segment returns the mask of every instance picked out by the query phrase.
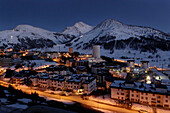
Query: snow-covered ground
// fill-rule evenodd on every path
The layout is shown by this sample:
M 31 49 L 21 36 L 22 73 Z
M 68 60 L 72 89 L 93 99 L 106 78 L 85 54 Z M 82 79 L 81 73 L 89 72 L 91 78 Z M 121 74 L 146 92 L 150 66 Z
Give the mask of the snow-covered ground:
M 168 110 L 161 109 L 157 108 L 157 113 L 170 113 L 170 111 Z
M 91 96 L 90 95 L 89 100 L 91 100 L 99 102 L 108 104 L 112 105 L 116 105 L 116 104 L 115 100 L 111 99 L 109 95 L 105 95 L 103 99 L 103 96 L 93 97 L 95 96 Z M 132 108 L 130 109 L 137 110 L 144 110 L 152 113 L 153 111 L 152 107 L 140 104 L 132 103 Z M 168 110 L 157 108 L 157 113 L 169 113 L 169 110 Z M 106 113 L 106 112 L 108 113 L 111 111 L 106 111 L 102 109 L 101 110 L 97 108 L 95 109 L 98 110 L 99 110 Z
M 164 69 L 165 68 L 166 68 L 170 69 L 170 67 L 167 66 L 170 65 L 170 52 L 168 51 L 163 51 L 161 50 L 156 53 L 153 55 L 152 53 L 146 52 L 141 52 L 140 54 L 140 51 L 127 49 L 123 50 L 115 50 L 113 54 L 110 54 L 110 50 L 106 50 L 102 48 L 101 47 L 101 52 L 100 50 L 101 56 L 105 56 L 117 59 L 127 60 L 129 59 L 123 59 L 121 58 L 122 56 L 127 57 L 131 59 L 135 58 L 135 62 L 139 64 L 140 64 L 140 61 L 145 60 L 149 61 L 149 65 L 152 67 L 157 66 L 155 67 L 162 68 L 162 64 Z M 92 54 L 92 50 L 86 49 L 88 50 L 74 49 L 74 51 L 77 51 L 83 54 Z M 60 45 L 60 51 L 67 51 L 67 52 L 69 51 L 69 47 L 62 45 Z M 49 51 L 57 51 L 59 50 L 59 46 L 55 46 L 52 48 L 48 48 Z M 147 58 L 149 57 L 154 57 L 152 58 Z M 39 51 L 44 51 L 42 50 L 41 50 Z
M 0 98 L 0 100 L 2 103 L 6 103 L 7 102 L 7 98 Z
M 29 60 L 30 63 L 34 63 L 35 61 L 36 65 L 35 64 L 34 69 L 39 69 L 43 67 L 47 67 L 51 65 L 58 65 L 58 63 L 54 62 L 50 62 L 43 60 Z M 26 64 L 24 67 L 24 69 L 28 68 Z M 25 63 L 27 63 L 26 61 Z M 25 68 L 25 66 L 26 66 L 26 67 Z
M 27 98 L 21 98 L 23 99 L 18 99 L 18 101 L 20 101 L 27 104 L 27 103 L 32 102 L 32 100 Z
M 35 63 L 36 65 L 32 68 L 36 69 L 40 69 L 42 68 L 49 67 L 51 65 L 59 65 L 59 64 L 55 62 L 51 62 L 43 60 L 29 60 L 30 64 Z M 25 64 L 23 69 L 26 70 L 28 69 L 28 62 L 25 61 Z M 20 69 L 15 70 L 15 66 L 13 66 L 11 67 L 9 68 L 11 69 L 19 72 Z
M 14 104 L 6 105 L 8 107 L 12 107 L 14 108 L 25 109 L 29 107 L 26 105 L 22 105 L 18 103 Z
M 150 66 L 153 67 L 155 66 L 159 68 L 162 68 L 162 64 L 163 64 L 163 68 L 168 68 L 168 65 L 170 65 L 170 52 L 168 51 L 161 51 L 161 50 L 154 54 L 154 55 L 148 52 L 144 52 L 140 53 L 140 51 L 133 50 L 127 50 L 129 49 L 123 50 L 114 50 L 116 51 L 112 54 L 109 53 L 111 52 L 103 49 L 101 49 L 101 55 L 102 55 L 110 57 L 114 57 L 116 59 L 121 59 L 122 56 L 127 57 L 131 59 L 135 58 L 135 62 L 139 64 L 141 62 L 139 61 L 145 60 L 149 61 Z M 154 57 L 152 58 L 148 58 L 149 56 Z M 128 59 L 124 59 L 122 60 L 126 60 Z M 130 51 L 130 53 L 128 52 Z M 159 56 L 161 57 L 158 57 Z
M 137 104 L 133 103 L 132 105 L 132 109 L 137 110 L 144 110 L 149 112 L 153 112 L 153 111 L 152 107 L 139 104 Z
M 4 90 L 4 93 L 9 93 L 9 91 L 8 90 Z
M 116 105 L 116 104 L 115 100 L 111 99 L 110 96 L 111 95 L 104 95 L 104 99 L 103 96 L 93 97 L 95 96 L 91 96 L 90 95 L 89 100 L 97 101 L 95 102 L 100 102 L 112 105 Z

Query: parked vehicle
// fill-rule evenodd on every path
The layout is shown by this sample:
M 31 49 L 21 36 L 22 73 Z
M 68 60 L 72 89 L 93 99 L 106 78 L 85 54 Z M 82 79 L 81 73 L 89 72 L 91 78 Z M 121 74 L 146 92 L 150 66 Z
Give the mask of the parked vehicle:
M 142 113 L 149 113 L 145 110 L 140 110 L 137 112 Z

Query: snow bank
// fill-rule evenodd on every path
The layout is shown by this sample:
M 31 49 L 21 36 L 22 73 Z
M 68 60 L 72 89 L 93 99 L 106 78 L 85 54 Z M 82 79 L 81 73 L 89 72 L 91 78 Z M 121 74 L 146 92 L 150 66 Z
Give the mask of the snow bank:
M 7 102 L 7 99 L 5 98 L 0 98 L 1 102 L 3 103 Z
M 24 103 L 28 103 L 33 101 L 31 99 L 23 98 L 22 99 L 18 99 L 18 101 L 20 101 Z
M 23 105 L 16 103 L 17 104 L 5 105 L 8 107 L 12 107 L 14 108 L 25 109 L 29 107 L 27 105 Z
M 5 93 L 9 93 L 9 91 L 8 90 L 4 90 Z
M 144 110 L 149 112 L 153 112 L 153 111 L 152 107 L 139 104 L 133 103 L 132 105 L 132 109 L 135 110 Z
M 94 101 L 108 104 L 112 105 L 116 105 L 116 104 L 115 100 L 111 99 L 109 95 L 104 95 L 104 99 L 103 96 L 93 97 L 95 96 L 91 96 L 90 95 L 89 100 L 93 100 Z
M 157 108 L 157 113 L 170 113 L 170 110 L 166 110 Z

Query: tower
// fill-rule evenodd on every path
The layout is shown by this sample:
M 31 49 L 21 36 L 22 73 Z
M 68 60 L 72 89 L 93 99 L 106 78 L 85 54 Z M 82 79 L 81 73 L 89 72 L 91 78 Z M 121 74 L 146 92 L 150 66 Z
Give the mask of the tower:
M 100 45 L 94 45 L 93 48 L 93 57 L 96 58 L 100 58 Z

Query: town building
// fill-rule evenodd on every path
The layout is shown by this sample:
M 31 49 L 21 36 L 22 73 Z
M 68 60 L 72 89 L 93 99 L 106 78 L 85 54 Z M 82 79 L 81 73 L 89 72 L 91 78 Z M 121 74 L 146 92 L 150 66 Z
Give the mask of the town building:
M 168 108 L 170 109 L 170 87 L 165 85 L 160 85 L 148 84 L 136 82 L 131 82 L 123 80 L 114 80 L 114 82 L 110 85 L 111 91 L 111 98 L 113 99 L 125 101 L 148 105 L 161 107 Z

